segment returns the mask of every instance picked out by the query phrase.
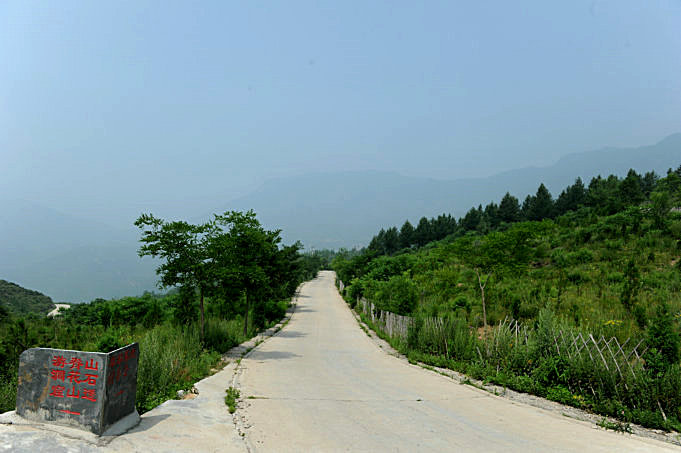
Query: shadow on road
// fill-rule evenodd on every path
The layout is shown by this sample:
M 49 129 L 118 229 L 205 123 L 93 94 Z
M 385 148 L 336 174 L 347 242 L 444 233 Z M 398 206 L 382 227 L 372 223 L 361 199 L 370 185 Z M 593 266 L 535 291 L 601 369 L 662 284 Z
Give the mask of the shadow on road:
M 307 334 L 295 331 L 284 330 L 280 332 L 279 332 L 277 336 L 277 337 L 290 338 L 300 338 L 306 336 Z
M 288 359 L 298 357 L 300 357 L 300 355 L 294 353 L 283 351 L 261 351 L 257 350 L 252 353 L 248 358 L 252 360 L 271 360 Z
M 142 432 L 147 430 L 171 416 L 170 414 L 159 414 L 161 415 L 146 416 L 142 416 L 139 425 L 129 431 L 129 433 Z

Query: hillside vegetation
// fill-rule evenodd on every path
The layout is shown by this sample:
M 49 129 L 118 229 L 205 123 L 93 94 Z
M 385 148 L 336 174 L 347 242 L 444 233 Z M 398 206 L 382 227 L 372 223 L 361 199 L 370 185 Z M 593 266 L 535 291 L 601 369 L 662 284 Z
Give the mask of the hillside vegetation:
M 26 348 L 41 347 L 107 352 L 133 342 L 141 343 L 136 402 L 139 411 L 144 412 L 173 397 L 180 388 L 186 390 L 220 364 L 221 354 L 282 318 L 299 283 L 314 277 L 323 260 L 316 254 L 300 254 L 300 245 L 281 246 L 278 230 L 268 231 L 261 226 L 254 213 L 231 212 L 199 226 L 184 222 L 166 222 L 150 215 L 142 216 L 139 222 L 142 233 L 140 255 L 155 254 L 163 261 L 158 270 L 160 286 L 171 289 L 166 295 L 149 294 L 112 300 L 97 299 L 89 303 L 76 305 L 54 318 L 5 313 L 0 319 L 0 412 L 13 409 L 16 399 L 18 357 Z
M 51 298 L 37 291 L 30 290 L 13 283 L 4 280 L 0 280 L 0 317 L 8 312 L 14 315 L 27 315 L 31 313 L 43 316 L 56 307 Z
M 400 229 L 393 227 L 380 231 L 364 251 L 337 255 L 333 265 L 345 286 L 344 295 L 353 306 L 363 297 L 374 304 L 375 313 L 366 313 L 370 322 L 380 310 L 411 317 L 408 334 L 390 339 L 410 357 L 430 363 L 447 366 L 496 383 L 649 426 L 681 429 L 681 372 L 679 368 L 679 323 L 681 308 L 681 167 L 661 178 L 651 172 L 642 176 L 631 170 L 626 177 L 596 177 L 586 187 L 579 178 L 554 199 L 543 184 L 522 203 L 507 193 L 500 202 L 472 208 L 459 220 L 445 215 L 430 219 L 422 218 L 415 228 L 407 222 Z M 608 356 L 599 357 L 594 344 Z M 620 346 L 625 359 L 618 361 Z

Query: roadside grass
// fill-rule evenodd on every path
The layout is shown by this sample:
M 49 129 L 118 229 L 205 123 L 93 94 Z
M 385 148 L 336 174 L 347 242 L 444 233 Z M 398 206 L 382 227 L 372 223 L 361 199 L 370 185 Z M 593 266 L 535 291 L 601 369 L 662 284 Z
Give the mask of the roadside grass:
M 618 387 L 617 370 L 594 366 L 590 361 L 575 359 L 571 361 L 557 355 L 543 342 L 542 331 L 547 332 L 553 321 L 550 314 L 545 314 L 539 322 L 539 328 L 528 332 L 529 344 L 520 347 L 495 334 L 483 339 L 476 338 L 464 324 L 453 323 L 446 335 L 418 328 L 418 321 L 415 328 L 410 329 L 407 340 L 391 338 L 370 321 L 369 317 L 360 312 L 359 317 L 380 338 L 384 339 L 396 350 L 407 358 L 409 362 L 426 368 L 435 367 L 450 369 L 469 377 L 464 383 L 495 393 L 482 386 L 492 384 L 520 392 L 534 395 L 563 404 L 620 420 L 620 424 L 635 423 L 644 427 L 672 431 L 681 431 L 677 408 L 679 403 L 677 395 L 681 392 L 681 377 L 678 366 L 673 366 L 657 375 L 641 372 L 635 380 L 629 379 Z M 472 380 L 484 383 L 476 385 Z
M 619 421 L 612 422 L 607 420 L 608 419 L 604 418 L 597 423 L 598 426 L 607 430 L 612 430 L 617 432 L 624 433 L 632 434 L 633 432 L 630 423 L 623 423 Z
M 17 375 L 16 370 L 9 369 L 8 376 L 0 376 L 0 413 L 6 412 L 14 409 L 17 395 Z
M 225 403 L 227 406 L 230 414 L 232 414 L 236 411 L 236 407 L 237 401 L 240 396 L 240 391 L 234 387 L 230 386 L 226 391 L 226 395 L 224 399 Z

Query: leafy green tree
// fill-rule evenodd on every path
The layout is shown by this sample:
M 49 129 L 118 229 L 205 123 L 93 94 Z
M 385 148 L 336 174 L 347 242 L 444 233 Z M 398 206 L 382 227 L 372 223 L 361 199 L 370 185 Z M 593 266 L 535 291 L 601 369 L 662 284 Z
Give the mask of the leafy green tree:
M 230 287 L 243 292 L 245 300 L 245 307 L 243 333 L 247 335 L 249 313 L 252 307 L 264 303 L 266 299 L 271 293 L 272 274 L 277 271 L 276 262 L 280 237 L 280 230 L 269 231 L 264 229 L 252 210 L 245 213 L 237 211 L 233 211 L 220 215 L 215 215 L 215 223 L 221 227 L 220 232 L 211 237 L 210 254 L 216 265 L 214 275 L 216 282 L 223 287 Z
M 486 306 L 486 289 L 491 277 L 495 275 L 499 276 L 507 272 L 518 274 L 525 273 L 531 256 L 530 240 L 537 236 L 546 227 L 537 223 L 514 224 L 507 232 L 494 232 L 482 237 L 466 237 L 459 240 L 452 245 L 454 252 L 466 263 L 473 268 L 477 277 L 480 292 L 483 318 L 483 325 L 487 327 Z
M 651 203 L 649 211 L 651 217 L 655 228 L 660 229 L 664 229 L 667 217 L 671 207 L 671 202 L 669 192 L 665 191 L 657 191 L 652 193 L 650 197 Z
M 654 349 L 659 352 L 665 364 L 678 364 L 680 359 L 680 346 L 681 340 L 678 332 L 674 325 L 674 321 L 673 316 L 666 302 L 662 301 L 658 306 L 656 310 L 656 315 L 653 319 L 649 327 L 647 338 L 647 344 L 649 348 Z
M 155 271 L 160 277 L 160 286 L 165 288 L 179 286 L 188 291 L 198 290 L 200 301 L 200 329 L 202 342 L 204 337 L 204 297 L 211 284 L 211 271 L 208 253 L 208 245 L 209 237 L 213 229 L 213 223 L 193 225 L 183 221 L 167 222 L 150 214 L 143 214 L 136 220 L 135 225 L 142 230 L 142 236 L 140 240 L 143 244 L 138 251 L 139 256 L 150 256 L 159 258 L 163 261 Z

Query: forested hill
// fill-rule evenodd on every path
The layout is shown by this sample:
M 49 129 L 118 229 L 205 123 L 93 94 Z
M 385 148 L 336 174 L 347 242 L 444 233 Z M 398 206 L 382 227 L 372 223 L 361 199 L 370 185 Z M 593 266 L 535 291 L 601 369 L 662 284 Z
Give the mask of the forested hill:
M 27 289 L 13 283 L 4 280 L 0 280 L 0 317 L 3 308 L 16 315 L 26 315 L 32 313 L 44 316 L 50 311 L 56 307 L 51 298 L 37 291 Z
M 262 217 L 264 224 L 280 226 L 286 233 L 283 238 L 290 242 L 301 240 L 307 247 L 324 248 L 352 247 L 366 244 L 379 229 L 409 220 L 415 227 L 422 216 L 431 217 L 446 212 L 458 217 L 464 215 L 471 206 L 485 205 L 492 200 L 500 200 L 507 191 L 523 201 L 526 195 L 533 194 L 540 183 L 556 195 L 579 176 L 587 184 L 594 177 L 612 174 L 624 178 L 630 168 L 640 173 L 652 171 L 663 175 L 669 167 L 677 168 L 681 154 L 681 134 L 674 134 L 654 144 L 632 148 L 609 148 L 568 155 L 551 166 L 521 168 L 483 178 L 435 179 L 402 175 L 388 172 L 366 171 L 308 174 L 271 180 L 255 191 L 225 205 L 223 209 L 255 209 Z
M 450 215 L 421 219 L 415 227 L 409 223 L 381 230 L 364 250 L 340 251 L 332 262 L 349 303 L 370 314 L 364 321 L 388 318 L 377 315 L 379 309 L 413 318 L 407 333 L 390 341 L 411 359 L 451 368 L 482 380 L 617 418 L 624 422 L 681 432 L 681 166 L 661 177 L 651 171 L 642 175 L 631 169 L 623 179 L 615 175 L 594 178 L 587 184 L 578 178 L 554 198 L 544 184 L 522 202 L 508 192 L 498 203 L 474 207 L 458 220 Z M 370 313 L 361 298 L 374 304 Z

